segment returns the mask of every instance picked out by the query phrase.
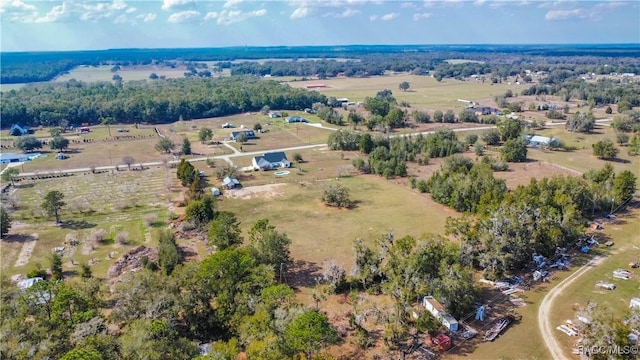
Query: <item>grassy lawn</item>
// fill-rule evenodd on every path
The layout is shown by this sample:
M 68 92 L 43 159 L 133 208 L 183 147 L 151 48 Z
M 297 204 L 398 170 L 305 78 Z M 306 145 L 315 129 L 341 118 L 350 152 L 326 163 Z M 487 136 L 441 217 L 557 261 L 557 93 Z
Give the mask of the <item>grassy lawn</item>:
M 112 173 L 82 174 L 66 177 L 40 180 L 36 182 L 24 181 L 20 183 L 9 197 L 17 199 L 19 206 L 12 214 L 15 221 L 8 238 L 0 244 L 3 271 L 10 275 L 23 274 L 35 268 L 39 264 L 44 268 L 48 268 L 51 248 L 63 246 L 68 234 L 74 234 L 81 244 L 75 247 L 67 246 L 64 254 L 65 264 L 65 271 L 76 269 L 77 265 L 92 260 L 94 273 L 99 276 L 104 276 L 109 265 L 119 256 L 135 246 L 148 243 L 151 239 L 155 239 L 158 226 L 167 219 L 172 202 L 179 188 L 176 183 L 174 172 L 157 168 L 143 171 L 124 171 Z M 66 205 L 60 215 L 63 222 L 62 226 L 55 225 L 50 218 L 45 216 L 40 208 L 43 197 L 49 190 L 58 190 L 64 194 Z M 15 266 L 17 258 L 28 237 L 33 235 L 38 238 L 31 251 L 27 265 Z M 100 229 L 105 230 L 107 241 L 85 245 L 91 235 Z M 114 242 L 115 233 L 127 232 L 127 245 Z M 153 217 L 157 219 L 154 224 L 148 224 L 147 217 Z M 166 186 L 171 183 L 171 190 Z M 112 260 L 108 254 L 114 255 Z
M 515 93 L 525 89 L 527 85 L 510 85 L 506 82 L 493 85 L 488 81 L 484 83 L 473 81 L 463 81 L 448 79 L 439 82 L 434 78 L 427 76 L 420 76 L 405 74 L 377 76 L 367 78 L 336 78 L 332 79 L 290 82 L 289 86 L 303 88 L 310 84 L 323 83 L 327 87 L 314 89 L 324 95 L 339 98 L 345 97 L 354 102 L 364 101 L 365 97 L 374 97 L 378 91 L 385 89 L 391 90 L 398 101 L 407 101 L 415 108 L 424 108 L 446 110 L 453 109 L 456 113 L 465 108 L 465 103 L 456 100 L 461 99 L 480 101 L 493 101 L 494 95 L 503 95 L 509 88 Z M 410 82 L 410 91 L 403 92 L 398 89 L 398 85 L 404 81 Z
M 445 217 L 455 215 L 455 212 L 427 200 L 426 196 L 412 192 L 408 188 L 376 176 L 358 176 L 299 184 L 291 183 L 277 188 L 277 193 L 273 196 L 256 196 L 249 199 L 233 199 L 225 197 L 219 204 L 219 209 L 234 212 L 242 223 L 243 230 L 247 231 L 256 220 L 266 217 L 280 231 L 287 233 L 292 240 L 291 251 L 293 259 L 312 263 L 321 268 L 330 260 L 334 260 L 349 271 L 353 263 L 352 242 L 360 237 L 370 244 L 383 233 L 392 228 L 396 236 L 410 235 L 417 237 L 426 232 L 442 233 Z M 348 210 L 327 207 L 320 200 L 324 185 L 337 180 L 348 188 L 357 205 L 354 209 Z
M 583 173 L 591 169 L 601 169 L 606 163 L 610 163 L 617 172 L 625 170 L 630 170 L 638 177 L 640 177 L 640 156 L 628 156 L 626 147 L 616 145 L 619 150 L 618 158 L 614 161 L 610 161 L 599 159 L 593 155 L 592 149 L 592 145 L 597 142 L 606 138 L 615 142 L 615 134 L 612 128 L 607 125 L 598 124 L 592 134 L 574 134 L 569 132 L 562 126 L 549 127 L 535 133 L 544 136 L 555 137 L 563 141 L 566 145 L 575 146 L 578 150 L 568 151 L 554 151 L 546 152 L 530 149 L 527 156 L 532 159 L 541 160 L 557 164 Z

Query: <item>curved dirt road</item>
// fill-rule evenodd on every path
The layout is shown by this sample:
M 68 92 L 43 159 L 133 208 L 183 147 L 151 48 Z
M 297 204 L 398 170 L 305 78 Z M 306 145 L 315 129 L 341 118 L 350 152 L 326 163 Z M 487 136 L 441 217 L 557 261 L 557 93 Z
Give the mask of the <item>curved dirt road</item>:
M 561 346 L 554 336 L 556 324 L 552 324 L 552 320 L 550 317 L 550 311 L 555 299 L 566 287 L 570 285 L 584 273 L 598 265 L 605 257 L 596 256 L 586 264 L 562 281 L 548 292 L 543 299 L 538 310 L 538 325 L 544 341 L 551 355 L 551 358 L 557 360 L 570 360 L 570 358 L 566 357 Z

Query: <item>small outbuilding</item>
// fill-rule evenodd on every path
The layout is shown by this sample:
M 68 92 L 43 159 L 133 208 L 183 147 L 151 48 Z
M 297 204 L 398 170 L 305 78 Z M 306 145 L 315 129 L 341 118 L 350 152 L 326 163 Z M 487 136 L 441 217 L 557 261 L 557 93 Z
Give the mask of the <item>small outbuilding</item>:
M 212 187 L 211 190 L 213 196 L 219 196 L 221 195 L 221 191 L 216 187 Z
M 61 152 L 56 155 L 56 159 L 60 160 L 64 160 L 69 158 L 69 156 Z
M 557 147 L 558 145 L 558 140 L 554 138 L 552 138 L 536 135 L 532 135 L 534 136 L 529 136 L 525 137 L 525 140 L 528 141 L 529 146 L 533 148 L 542 148 Z
M 450 337 L 442 333 L 432 338 L 432 342 L 437 345 L 441 350 L 446 351 L 450 349 L 452 345 L 452 341 Z
M 223 187 L 229 189 L 231 189 L 241 187 L 241 186 L 240 182 L 236 179 L 231 177 L 225 177 L 223 180 Z
M 640 310 L 640 298 L 632 298 L 630 301 L 629 309 L 630 308 L 639 308 Z
M 9 134 L 13 136 L 21 136 L 33 133 L 33 132 L 29 127 L 20 125 L 21 124 L 13 124 L 9 130 Z

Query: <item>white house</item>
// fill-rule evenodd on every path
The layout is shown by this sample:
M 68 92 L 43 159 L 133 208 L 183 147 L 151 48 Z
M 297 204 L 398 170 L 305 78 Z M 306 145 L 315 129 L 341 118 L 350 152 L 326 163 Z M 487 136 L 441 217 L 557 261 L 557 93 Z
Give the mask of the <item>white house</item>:
M 284 152 L 272 152 L 270 153 L 266 153 L 261 156 L 257 156 L 252 159 L 252 163 L 254 170 L 271 170 L 281 168 L 288 168 L 292 165 L 288 160 Z
M 536 135 L 534 135 L 527 139 L 529 143 L 530 146 L 535 148 L 544 147 L 554 147 L 558 145 L 557 139 Z
M 430 296 L 425 296 L 423 299 L 423 306 L 439 321 L 450 331 L 458 331 L 458 321 L 454 317 L 444 311 L 444 306 L 437 301 L 434 297 Z

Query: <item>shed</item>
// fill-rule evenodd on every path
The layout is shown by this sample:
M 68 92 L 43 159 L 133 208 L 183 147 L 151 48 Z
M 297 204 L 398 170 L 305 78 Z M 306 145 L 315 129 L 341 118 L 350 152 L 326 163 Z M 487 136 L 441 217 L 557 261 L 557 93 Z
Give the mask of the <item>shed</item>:
M 458 321 L 449 314 L 445 312 L 444 306 L 440 303 L 432 296 L 425 296 L 423 299 L 423 306 L 450 331 L 458 331 Z
M 226 189 L 231 189 L 242 186 L 241 185 L 240 183 L 237 179 L 230 177 L 225 177 L 223 180 L 223 187 L 228 188 Z
M 452 345 L 452 343 L 451 338 L 446 335 L 441 333 L 436 336 L 436 337 L 432 338 L 432 342 L 440 347 L 441 350 L 446 351 L 450 349 Z
M 558 145 L 558 143 L 557 139 L 536 135 L 532 135 L 528 140 L 530 146 L 535 148 L 542 147 L 554 147 Z
M 629 307 L 632 308 L 639 308 L 640 310 L 640 298 L 633 298 L 630 300 L 630 304 Z
M 63 160 L 69 158 L 69 156 L 61 152 L 56 155 L 56 159 L 61 160 Z
M 216 187 L 212 187 L 211 190 L 213 196 L 220 196 L 221 194 L 220 190 Z
M 30 127 L 19 125 L 21 124 L 13 124 L 9 130 L 9 134 L 13 136 L 22 136 L 32 133 L 34 132 L 28 128 Z

